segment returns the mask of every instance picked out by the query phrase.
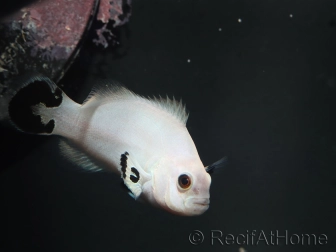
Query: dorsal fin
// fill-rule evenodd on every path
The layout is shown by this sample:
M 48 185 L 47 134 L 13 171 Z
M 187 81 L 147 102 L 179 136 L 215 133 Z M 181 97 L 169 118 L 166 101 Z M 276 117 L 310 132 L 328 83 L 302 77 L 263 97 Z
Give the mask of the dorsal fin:
M 121 99 L 125 100 L 128 99 L 133 100 L 137 99 L 142 101 L 147 102 L 160 109 L 164 110 L 172 115 L 179 121 L 184 125 L 186 124 L 188 118 L 188 114 L 186 110 L 185 105 L 180 101 L 174 99 L 176 98 L 171 99 L 167 96 L 166 98 L 158 97 L 145 97 L 136 94 L 120 84 L 116 82 L 113 82 L 109 84 L 103 83 L 99 86 L 95 86 L 91 92 L 82 105 L 88 104 L 92 102 L 98 101 L 102 103 L 106 102 L 111 99 Z
M 160 108 L 170 113 L 171 114 L 181 122 L 182 122 L 185 126 L 188 119 L 188 114 L 186 110 L 186 108 L 182 101 L 183 100 L 177 101 L 173 96 L 173 99 L 170 99 L 167 95 L 166 98 L 162 98 L 160 95 L 159 98 L 155 97 L 151 98 L 148 98 L 149 101 Z
M 66 140 L 62 139 L 59 144 L 60 149 L 62 154 L 67 158 L 74 164 L 81 167 L 83 169 L 90 172 L 98 172 L 104 170 L 96 164 L 92 159 L 82 152 L 76 148 L 70 143 Z

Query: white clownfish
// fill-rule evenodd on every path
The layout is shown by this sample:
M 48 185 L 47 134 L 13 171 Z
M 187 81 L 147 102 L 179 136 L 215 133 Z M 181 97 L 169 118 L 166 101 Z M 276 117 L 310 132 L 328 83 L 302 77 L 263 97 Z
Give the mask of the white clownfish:
M 94 171 L 109 170 L 120 174 L 131 195 L 136 199 L 142 199 L 150 203 L 174 214 L 187 216 L 200 215 L 209 209 L 211 176 L 208 174 L 225 163 L 226 157 L 211 165 L 204 168 L 194 143 L 186 127 L 188 115 L 183 104 L 175 99 L 159 98 L 148 99 L 137 95 L 124 87 L 115 85 L 92 92 L 83 104 L 78 104 L 72 100 L 48 78 L 38 76 L 31 79 L 12 99 L 9 105 L 9 114 L 12 122 L 21 130 L 33 133 L 63 136 L 60 144 L 61 152 L 74 163 L 87 170 Z M 31 103 L 22 101 L 23 93 L 29 89 L 47 90 L 47 95 L 39 95 L 39 100 L 35 100 Z M 29 113 L 25 121 L 17 114 L 17 110 L 24 111 L 20 107 L 30 104 L 25 110 Z M 27 121 L 34 122 L 35 126 L 27 126 Z

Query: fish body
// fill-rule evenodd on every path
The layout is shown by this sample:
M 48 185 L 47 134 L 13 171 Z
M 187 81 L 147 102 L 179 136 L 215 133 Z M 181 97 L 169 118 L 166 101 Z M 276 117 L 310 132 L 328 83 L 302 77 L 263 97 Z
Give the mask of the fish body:
M 76 103 L 47 78 L 41 77 L 36 77 L 32 80 L 47 83 L 55 99 L 59 100 L 57 106 L 49 106 L 42 102 L 35 104 L 31 106 L 32 115 L 39 118 L 41 124 L 49 130 L 39 133 L 58 135 L 63 137 L 60 147 L 63 154 L 76 164 L 87 170 L 98 171 L 103 169 L 112 171 L 120 175 L 131 194 L 136 199 L 141 198 L 155 206 L 160 207 L 172 213 L 180 215 L 198 215 L 203 213 L 209 208 L 211 178 L 199 157 L 196 147 L 186 127 L 188 115 L 183 104 L 175 99 L 163 98 L 148 99 L 140 96 L 119 85 L 111 85 L 92 92 L 83 104 Z

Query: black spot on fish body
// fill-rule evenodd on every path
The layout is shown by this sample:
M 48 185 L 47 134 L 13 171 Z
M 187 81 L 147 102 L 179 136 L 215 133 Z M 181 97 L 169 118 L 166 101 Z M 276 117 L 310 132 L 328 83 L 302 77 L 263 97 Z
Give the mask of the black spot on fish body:
M 127 154 L 122 154 L 121 156 L 121 160 L 124 161 L 126 161 L 128 159 L 126 155 Z
M 133 183 L 137 183 L 139 180 L 140 179 L 140 175 L 137 169 L 133 167 L 132 166 L 131 171 L 137 176 L 130 175 L 130 178 Z
M 127 162 L 127 155 L 129 155 L 128 152 L 123 153 L 125 154 L 121 154 L 120 163 L 121 167 L 122 175 L 124 179 L 126 178 L 126 174 Z
M 126 176 L 126 167 L 122 167 L 121 170 L 123 174 L 123 177 L 125 180 Z

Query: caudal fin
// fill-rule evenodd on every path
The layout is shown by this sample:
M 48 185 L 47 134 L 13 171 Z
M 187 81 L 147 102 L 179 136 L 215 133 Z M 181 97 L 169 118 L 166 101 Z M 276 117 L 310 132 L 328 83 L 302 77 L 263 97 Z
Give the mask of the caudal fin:
M 23 84 L 22 88 L 18 90 L 9 103 L 8 110 L 9 117 L 13 125 L 18 129 L 27 133 L 50 134 L 52 133 L 55 126 L 55 122 L 53 119 L 46 116 L 42 116 L 45 109 L 57 107 L 62 103 L 63 97 L 63 91 L 57 87 L 57 85 L 48 78 L 43 76 L 38 75 L 33 77 L 29 77 Z

